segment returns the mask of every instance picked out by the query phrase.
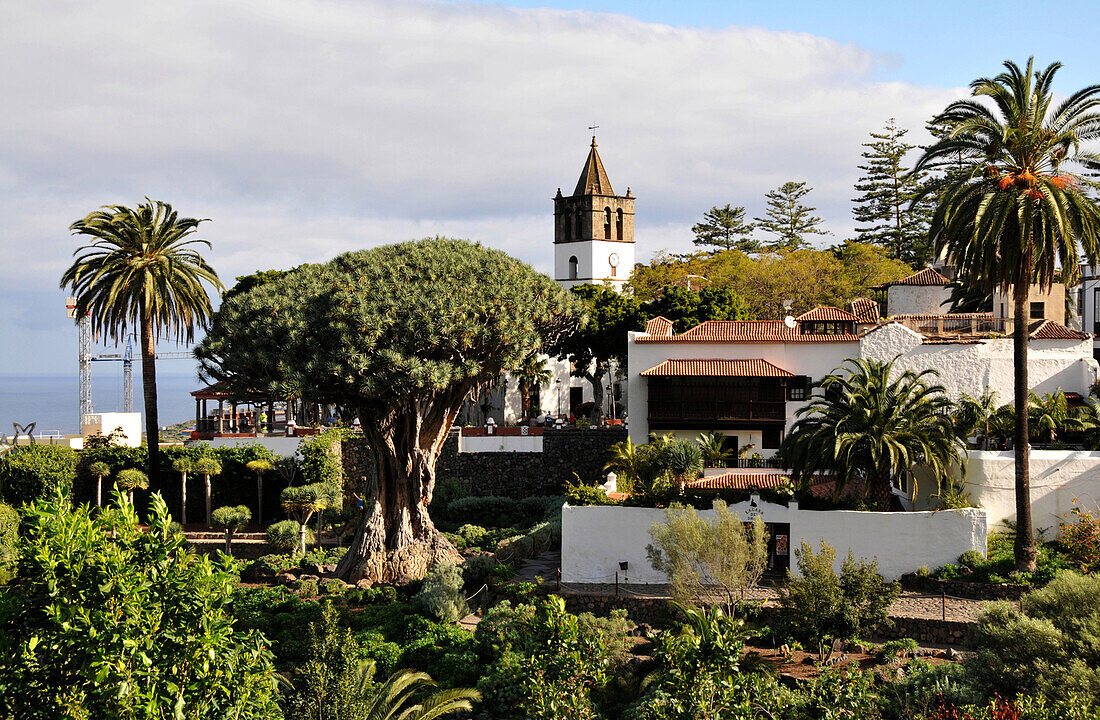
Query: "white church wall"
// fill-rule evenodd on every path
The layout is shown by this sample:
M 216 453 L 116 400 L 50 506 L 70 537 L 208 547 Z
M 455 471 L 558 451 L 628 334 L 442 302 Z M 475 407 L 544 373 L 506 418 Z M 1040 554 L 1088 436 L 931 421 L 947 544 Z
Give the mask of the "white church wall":
M 942 314 L 948 312 L 948 305 L 944 304 L 948 301 L 950 294 L 949 288 L 945 286 L 920 286 L 894 285 L 887 288 L 887 315 L 908 314 Z

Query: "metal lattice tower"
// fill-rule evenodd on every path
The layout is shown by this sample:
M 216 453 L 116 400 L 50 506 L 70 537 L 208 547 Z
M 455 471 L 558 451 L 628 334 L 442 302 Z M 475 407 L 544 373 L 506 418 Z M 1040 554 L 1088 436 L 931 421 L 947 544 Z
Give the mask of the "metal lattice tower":
M 92 360 L 91 345 L 91 324 L 90 317 L 86 316 L 78 320 L 78 355 L 79 377 L 79 407 L 78 428 L 82 428 L 84 416 L 93 413 L 91 365 Z M 71 319 L 76 319 L 76 298 L 70 297 L 66 299 L 67 316 Z

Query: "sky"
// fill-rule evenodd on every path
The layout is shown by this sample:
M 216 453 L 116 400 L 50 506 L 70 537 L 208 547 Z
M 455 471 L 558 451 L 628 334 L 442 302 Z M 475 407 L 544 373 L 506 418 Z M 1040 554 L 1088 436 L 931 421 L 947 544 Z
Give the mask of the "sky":
M 552 197 L 559 187 L 570 193 L 584 163 L 594 123 L 603 160 L 616 191 L 636 195 L 637 259 L 691 248 L 691 226 L 712 205 L 746 205 L 749 216 L 763 214 L 764 194 L 787 180 L 806 181 L 815 189 L 808 197 L 832 234 L 824 242 L 840 242 L 852 233 L 851 202 L 863 143 L 892 116 L 922 143 L 923 123 L 980 77 L 997 74 L 1004 59 L 1064 62 L 1055 90 L 1070 92 L 1100 79 L 1093 33 L 1100 11 L 1090 4 L 1050 5 L 1042 12 L 1022 3 L 784 3 L 583 1 L 485 3 L 441 0 L 268 0 L 153 2 L 35 0 L 0 4 L 0 354 L 0 374 L 76 374 L 76 331 L 65 317 L 59 278 L 80 243 L 66 228 L 104 203 L 136 204 L 145 196 L 171 202 L 183 215 L 208 218 L 199 236 L 213 243 L 207 257 L 228 286 L 238 274 L 328 259 L 340 252 L 437 234 L 474 239 L 552 271 Z

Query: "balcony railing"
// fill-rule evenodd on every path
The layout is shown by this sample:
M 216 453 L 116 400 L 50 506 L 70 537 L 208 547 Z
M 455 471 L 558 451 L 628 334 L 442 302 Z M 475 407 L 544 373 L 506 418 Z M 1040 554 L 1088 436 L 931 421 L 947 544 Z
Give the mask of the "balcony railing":
M 651 421 L 749 421 L 753 420 L 784 421 L 786 417 L 785 402 L 741 402 L 719 401 L 650 401 L 648 414 Z
M 899 315 L 887 318 L 924 335 L 988 335 L 992 334 L 1011 335 L 1013 322 L 1011 318 L 995 317 L 986 313 L 959 313 L 957 314 L 927 315 Z

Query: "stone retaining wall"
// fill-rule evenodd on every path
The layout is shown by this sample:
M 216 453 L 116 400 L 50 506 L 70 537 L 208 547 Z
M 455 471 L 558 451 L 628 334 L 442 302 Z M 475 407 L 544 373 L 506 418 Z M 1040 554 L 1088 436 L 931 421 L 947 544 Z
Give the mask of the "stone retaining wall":
M 903 588 L 933 594 L 939 594 L 944 593 L 949 596 L 980 600 L 1018 600 L 1033 588 L 1027 585 L 1015 584 L 994 584 L 953 580 L 941 580 L 909 573 L 901 576 L 900 582 Z
M 587 484 L 602 483 L 603 467 L 609 457 L 611 446 L 626 439 L 628 433 L 621 429 L 580 430 L 576 429 L 543 429 L 543 452 L 491 452 L 459 453 L 459 428 L 454 428 L 448 435 L 437 463 L 437 477 L 457 480 L 467 484 L 474 495 L 495 495 L 519 498 L 538 495 L 559 495 L 567 482 L 574 482 L 574 472 Z M 363 483 L 375 473 L 368 446 L 363 438 L 352 438 L 343 442 L 344 468 L 349 481 Z
M 598 616 L 606 616 L 614 609 L 625 608 L 633 622 L 653 625 L 667 622 L 672 611 L 666 599 L 636 597 L 624 595 L 593 595 L 570 593 L 562 595 L 570 612 L 576 613 L 589 612 Z M 965 644 L 968 633 L 976 624 L 971 622 L 908 617 L 891 617 L 893 627 L 879 629 L 875 637 L 882 639 L 912 638 L 923 644 L 936 644 L 957 646 Z M 766 624 L 778 609 L 774 606 L 759 608 L 759 617 Z

